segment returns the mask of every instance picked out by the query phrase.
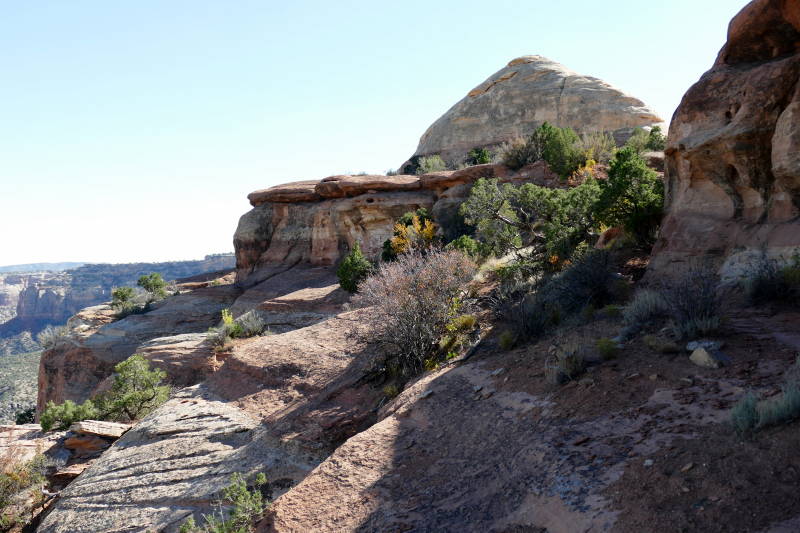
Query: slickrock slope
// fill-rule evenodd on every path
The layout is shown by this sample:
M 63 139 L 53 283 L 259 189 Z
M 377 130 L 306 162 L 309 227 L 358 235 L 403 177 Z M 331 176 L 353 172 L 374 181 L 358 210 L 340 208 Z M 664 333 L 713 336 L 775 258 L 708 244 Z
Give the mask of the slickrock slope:
M 671 122 L 666 152 L 666 213 L 650 265 L 651 277 L 682 269 L 693 257 L 708 253 L 723 259 L 722 272 L 727 275 L 738 274 L 753 252 L 763 244 L 768 246 L 771 255 L 790 255 L 793 248 L 800 245 L 800 73 L 800 10 L 796 0 L 756 0 L 744 8 L 730 23 L 727 42 L 720 52 L 714 65 L 685 95 Z
M 238 347 L 207 384 L 188 388 L 126 433 L 119 441 L 62 493 L 59 502 L 37 531 L 41 532 L 152 531 L 175 532 L 190 514 L 209 514 L 233 472 L 251 473 L 264 472 L 269 482 L 265 495 L 272 501 L 302 480 L 345 439 L 365 428 L 376 415 L 372 412 L 383 395 L 361 379 L 383 354 L 361 340 L 359 312 L 350 312 L 312 327 L 283 334 L 258 338 Z
M 663 124 L 663 119 L 642 101 L 599 79 L 582 75 L 558 63 L 539 55 L 529 55 L 515 59 L 470 92 L 428 128 L 421 138 L 414 155 L 462 155 L 477 147 L 494 147 L 522 136 L 529 135 L 545 121 L 557 127 L 572 127 L 577 133 L 599 131 L 612 132 L 618 142 L 624 142 L 636 127 L 646 127 Z

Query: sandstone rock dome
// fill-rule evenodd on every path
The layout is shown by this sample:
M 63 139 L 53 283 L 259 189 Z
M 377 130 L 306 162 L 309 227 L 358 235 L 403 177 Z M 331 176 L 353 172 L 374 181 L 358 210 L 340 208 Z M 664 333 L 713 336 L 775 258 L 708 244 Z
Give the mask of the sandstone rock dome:
M 558 63 L 539 55 L 529 55 L 515 59 L 472 90 L 427 129 L 422 137 L 414 155 L 438 155 L 446 156 L 465 153 L 476 147 L 494 146 L 531 133 L 545 121 L 557 127 L 571 127 L 577 132 L 602 130 L 613 133 L 618 142 L 627 140 L 634 128 L 663 124 L 664 120 L 644 102 L 597 78 L 582 75 Z

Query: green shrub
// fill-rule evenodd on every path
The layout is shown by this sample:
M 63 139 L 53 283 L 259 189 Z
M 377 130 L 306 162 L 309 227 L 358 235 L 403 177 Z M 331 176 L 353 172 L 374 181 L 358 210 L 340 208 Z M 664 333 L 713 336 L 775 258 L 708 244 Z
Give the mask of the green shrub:
M 416 175 L 421 175 L 433 172 L 438 172 L 447 170 L 447 166 L 439 155 L 435 155 L 428 157 L 422 157 L 419 161 L 419 165 L 416 171 Z
M 679 347 L 672 341 L 651 335 L 647 335 L 642 339 L 645 345 L 655 351 L 662 353 L 675 353 L 679 351 Z
M 54 426 L 59 430 L 67 430 L 73 423 L 84 420 L 91 419 L 99 419 L 100 413 L 91 400 L 87 400 L 81 405 L 77 405 L 69 399 L 57 407 L 51 399 L 47 404 L 40 418 L 40 424 L 43 431 L 50 431 Z
M 116 365 L 111 390 L 94 398 L 102 419 L 124 422 L 129 422 L 142 418 L 168 400 L 170 390 L 169 386 L 159 385 L 166 377 L 166 373 L 159 369 L 150 370 L 149 362 L 140 354 L 134 354 L 126 360 Z
M 398 396 L 401 392 L 397 386 L 393 385 L 389 385 L 384 387 L 383 391 L 388 400 L 391 400 Z
M 749 391 L 743 398 L 732 407 L 730 414 L 730 422 L 735 432 L 741 436 L 747 436 L 753 432 L 758 423 L 757 399 L 752 391 Z
M 664 186 L 654 171 L 648 169 L 644 161 L 633 148 L 627 147 L 618 151 L 611 161 L 607 181 L 600 181 L 601 192 L 593 209 L 595 219 L 609 227 L 622 227 L 628 235 L 634 239 L 637 244 L 647 250 L 651 249 L 657 237 L 663 213 L 664 197 Z
M 640 329 L 645 323 L 656 317 L 665 317 L 669 312 L 669 308 L 664 298 L 659 292 L 648 289 L 644 289 L 639 291 L 635 294 L 634 298 L 622 312 L 623 318 L 626 323 L 626 336 L 634 333 Z
M 606 360 L 610 359 L 614 357 L 618 354 L 619 348 L 618 344 L 614 341 L 608 338 L 602 338 L 597 341 L 596 345 L 600 359 Z
M 472 314 L 464 314 L 466 315 L 461 315 L 455 318 L 452 323 L 452 327 L 454 331 L 466 331 L 470 330 L 474 327 L 477 322 L 477 317 Z
M 640 155 L 648 151 L 647 147 L 649 140 L 649 135 L 647 131 L 641 128 L 636 128 L 626 143 L 625 148 L 631 149 Z
M 647 142 L 645 146 L 646 149 L 652 151 L 664 151 L 666 144 L 666 137 L 661 132 L 660 126 L 654 126 L 649 133 Z
M 165 289 L 167 284 L 162 278 L 161 273 L 155 272 L 148 275 L 141 275 L 137 282 L 137 285 L 146 291 L 150 297 L 150 301 L 157 301 L 167 297 L 167 293 Z
M 614 274 L 612 267 L 612 256 L 610 251 L 605 249 L 587 249 L 573 255 L 569 264 L 562 271 L 551 279 L 550 286 L 561 308 L 567 313 L 580 313 L 588 306 L 598 309 L 615 300 L 616 296 L 613 286 Z
M 490 154 L 488 150 L 484 148 L 473 148 L 468 154 L 466 159 L 469 164 L 474 165 L 488 164 L 491 160 Z
M 111 291 L 112 300 L 112 305 L 117 304 L 121 304 L 132 300 L 135 295 L 135 290 L 131 287 L 120 287 Z
M 618 318 L 622 316 L 622 309 L 619 305 L 611 304 L 603 308 L 603 313 L 609 318 Z
M 507 330 L 500 335 L 498 340 L 499 346 L 504 350 L 509 350 L 513 347 L 516 340 L 517 336 L 513 331 Z
M 358 286 L 368 275 L 372 267 L 371 263 L 367 261 L 360 249 L 358 241 L 356 241 L 351 251 L 345 259 L 341 262 L 337 271 L 340 286 L 345 290 L 351 293 L 357 292 Z
M 461 206 L 460 211 L 467 223 L 476 227 L 476 234 L 485 247 L 486 253 L 501 257 L 511 251 L 529 245 L 541 264 L 554 259 L 560 264 L 582 243 L 593 242 L 596 238 L 596 226 L 592 211 L 593 204 L 600 191 L 597 181 L 589 179 L 579 186 L 565 190 L 542 187 L 529 183 L 517 187 L 509 183 L 500 186 L 497 180 L 480 179 L 473 188 L 467 201 Z
M 15 424 L 18 425 L 30 424 L 34 422 L 35 416 L 35 405 L 28 408 L 18 411 L 15 415 Z
M 454 249 L 459 250 L 466 255 L 470 257 L 475 258 L 479 256 L 479 245 L 471 236 L 463 235 L 447 244 L 444 249 L 447 250 L 452 250 Z
M 782 389 L 782 394 L 778 397 L 760 405 L 758 409 L 758 428 L 760 429 L 774 426 L 797 418 L 800 414 L 800 384 L 795 381 L 785 385 Z
M 166 377 L 166 373 L 158 369 L 151 371 L 149 364 L 141 354 L 136 354 L 116 365 L 111 389 L 107 392 L 99 395 L 92 400 L 87 400 L 81 405 L 77 405 L 69 399 L 57 407 L 51 400 L 46 406 L 40 418 L 40 423 L 43 430 L 48 431 L 55 427 L 60 430 L 66 430 L 75 422 L 89 419 L 128 422 L 144 417 L 166 401 L 169 395 L 169 386 L 159 386 L 160 382 Z
M 217 502 L 219 509 L 219 517 L 213 515 L 203 515 L 204 523 L 203 527 L 198 527 L 192 515 L 179 529 L 180 533 L 247 533 L 253 531 L 253 524 L 262 518 L 270 503 L 263 501 L 260 487 L 266 484 L 266 477 L 262 472 L 256 476 L 254 489 L 249 491 L 244 477 L 239 473 L 234 473 L 230 479 L 230 485 L 223 489 L 223 500 Z M 232 503 L 232 508 L 227 509 L 228 519 L 224 519 L 223 506 L 223 501 Z
M 542 154 L 552 171 L 562 179 L 570 177 L 580 166 L 581 153 L 576 146 L 580 140 L 577 134 L 570 128 L 559 128 L 551 126 L 545 121 L 539 130 L 544 137 L 545 141 L 545 146 Z

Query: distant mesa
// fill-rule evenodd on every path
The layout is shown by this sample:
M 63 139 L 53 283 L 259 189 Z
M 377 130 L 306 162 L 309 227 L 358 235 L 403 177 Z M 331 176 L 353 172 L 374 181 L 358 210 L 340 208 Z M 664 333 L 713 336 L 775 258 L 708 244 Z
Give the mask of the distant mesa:
M 513 60 L 471 91 L 430 126 L 422 136 L 414 155 L 427 156 L 436 154 L 445 157 L 464 154 L 477 147 L 495 147 L 519 137 L 529 135 L 546 121 L 557 127 L 570 127 L 578 133 L 601 131 L 612 133 L 618 144 L 624 143 L 636 127 L 648 127 L 664 124 L 664 119 L 641 100 L 600 79 L 582 75 L 554 61 L 539 55 L 527 55 Z
M 56 262 L 54 263 L 38 263 L 24 264 L 4 266 L 0 266 L 0 273 L 17 272 L 57 271 L 78 268 L 86 264 L 85 262 Z

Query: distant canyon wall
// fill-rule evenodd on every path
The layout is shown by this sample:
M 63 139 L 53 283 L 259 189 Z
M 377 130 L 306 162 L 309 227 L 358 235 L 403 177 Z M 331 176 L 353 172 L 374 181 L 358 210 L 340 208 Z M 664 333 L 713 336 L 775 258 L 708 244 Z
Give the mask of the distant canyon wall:
M 154 263 L 105 264 L 87 264 L 78 268 L 64 271 L 53 271 L 0 274 L 0 324 L 7 324 L 5 330 L 17 332 L 28 329 L 34 332 L 47 323 L 62 323 L 82 309 L 110 300 L 112 288 L 122 286 L 133 286 L 141 275 L 159 272 L 165 280 L 189 277 L 203 273 L 230 269 L 235 266 L 234 254 L 207 255 L 203 260 Z

